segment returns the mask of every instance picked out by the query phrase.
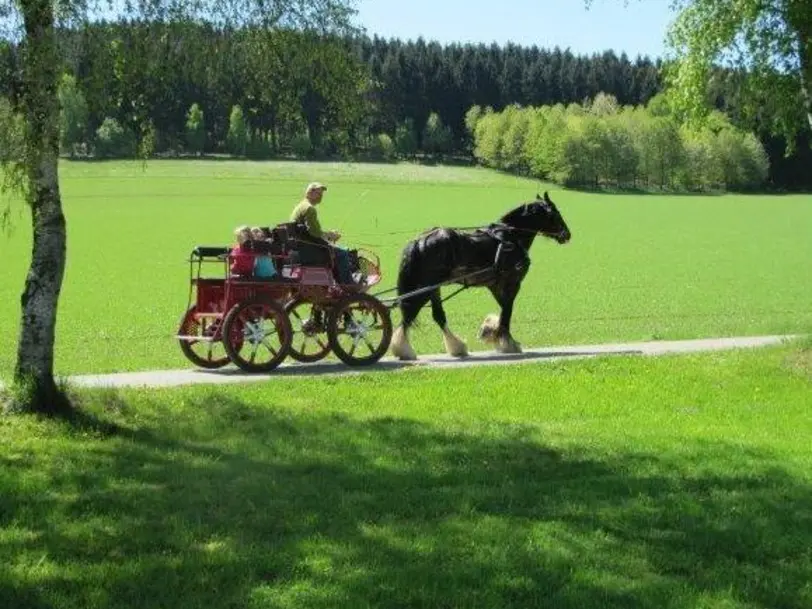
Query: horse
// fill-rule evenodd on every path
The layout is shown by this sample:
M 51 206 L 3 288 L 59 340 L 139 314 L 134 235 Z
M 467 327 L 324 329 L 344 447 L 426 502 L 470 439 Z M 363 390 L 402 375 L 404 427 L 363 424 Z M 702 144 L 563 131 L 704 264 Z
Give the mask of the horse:
M 479 338 L 485 342 L 493 344 L 499 353 L 521 353 L 521 347 L 509 332 L 514 303 L 530 265 L 529 249 L 539 234 L 564 245 L 571 240 L 571 232 L 546 190 L 542 196 L 536 195 L 535 200 L 523 203 L 503 215 L 498 222 L 472 230 L 435 226 L 406 243 L 402 251 L 397 281 L 397 291 L 402 320 L 392 336 L 391 353 L 400 360 L 414 360 L 418 357 L 409 342 L 408 333 L 423 306 L 431 302 L 433 319 L 442 331 L 445 350 L 450 356 L 467 357 L 467 345 L 451 331 L 442 303 L 440 285 L 461 285 L 461 289 L 476 287 L 487 287 L 501 308 L 501 313 L 488 315 L 480 327 Z

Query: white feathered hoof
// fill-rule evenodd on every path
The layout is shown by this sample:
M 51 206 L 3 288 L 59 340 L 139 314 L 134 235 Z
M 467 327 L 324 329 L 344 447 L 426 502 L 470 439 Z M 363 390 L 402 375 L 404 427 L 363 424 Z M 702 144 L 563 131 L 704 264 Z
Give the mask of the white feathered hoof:
M 496 348 L 497 352 L 505 354 L 518 354 L 523 352 L 520 345 L 516 340 L 509 336 L 501 338 L 497 343 Z
M 454 357 L 467 357 L 468 353 L 467 344 L 455 335 L 446 327 L 443 331 L 443 341 L 447 354 Z
M 392 355 L 403 361 L 413 361 L 417 359 L 416 353 L 409 342 L 405 332 L 401 326 L 398 326 L 393 334 L 390 350 Z
M 482 341 L 489 344 L 497 344 L 497 334 L 499 323 L 499 315 L 495 314 L 489 314 L 484 319 L 479 329 L 478 338 Z

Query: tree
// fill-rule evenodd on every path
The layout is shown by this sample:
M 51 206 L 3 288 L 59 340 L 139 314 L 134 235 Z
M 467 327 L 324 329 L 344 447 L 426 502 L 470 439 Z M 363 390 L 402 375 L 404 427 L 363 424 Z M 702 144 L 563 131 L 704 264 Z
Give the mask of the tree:
M 21 193 L 31 210 L 33 237 L 31 261 L 21 298 L 21 319 L 14 378 L 14 394 L 18 409 L 49 414 L 71 414 L 71 405 L 55 384 L 53 369 L 56 319 L 67 254 L 66 221 L 62 206 L 59 182 L 59 146 L 60 142 L 58 86 L 61 62 L 57 37 L 58 28 L 73 26 L 99 14 L 100 9 L 115 7 L 131 17 L 143 20 L 159 20 L 163 18 L 207 20 L 222 27 L 240 25 L 267 27 L 283 26 L 297 28 L 314 25 L 324 32 L 352 30 L 351 19 L 355 13 L 348 0 L 312 0 L 303 2 L 292 0 L 157 0 L 121 3 L 104 0 L 0 0 L 0 31 L 16 35 L 22 46 L 22 80 L 17 112 L 23 116 L 22 154 L 2 160 L 4 174 L 12 178 L 3 181 L 4 187 L 10 184 Z
M 440 117 L 436 112 L 432 112 L 429 116 L 424 130 L 423 139 L 423 147 L 426 152 L 432 155 L 442 155 L 450 152 L 452 145 L 452 134 L 450 130 L 442 121 Z
M 675 100 L 678 106 L 690 119 L 707 116 L 708 107 L 705 103 L 713 62 L 726 54 L 733 69 L 744 74 L 741 92 L 744 115 L 752 119 L 769 117 L 769 130 L 785 136 L 790 143 L 806 122 L 812 129 L 812 0 L 678 0 L 677 5 L 682 9 L 669 33 L 669 46 L 675 50 L 679 59 L 667 74 L 668 81 L 675 85 Z M 765 106 L 769 109 L 768 115 L 762 114 Z
M 186 128 L 186 142 L 188 149 L 196 155 L 203 154 L 206 134 L 205 131 L 204 114 L 198 103 L 194 103 L 190 108 L 187 115 Z
M 401 155 L 408 158 L 413 157 L 417 151 L 418 144 L 414 126 L 414 121 L 409 116 L 397 127 L 394 141 L 396 150 Z
M 700 124 L 709 115 L 708 92 L 714 65 L 725 57 L 731 68 L 741 75 L 740 94 L 741 112 L 748 120 L 761 122 L 772 134 L 786 136 L 788 151 L 792 149 L 796 135 L 806 127 L 812 129 L 812 0 L 672 0 L 672 7 L 679 11 L 667 34 L 669 53 L 673 61 L 665 72 L 666 83 L 673 91 L 676 108 L 687 117 L 689 122 Z M 594 0 L 584 0 L 588 8 Z
M 227 137 L 229 152 L 237 156 L 244 156 L 249 137 L 249 131 L 244 118 L 244 113 L 239 105 L 235 105 L 231 111 L 229 119 L 229 125 Z
M 76 145 L 81 144 L 86 134 L 88 115 L 88 107 L 85 98 L 80 89 L 78 89 L 75 77 L 69 74 L 63 74 L 58 90 L 60 110 L 60 142 L 62 151 L 74 155 Z

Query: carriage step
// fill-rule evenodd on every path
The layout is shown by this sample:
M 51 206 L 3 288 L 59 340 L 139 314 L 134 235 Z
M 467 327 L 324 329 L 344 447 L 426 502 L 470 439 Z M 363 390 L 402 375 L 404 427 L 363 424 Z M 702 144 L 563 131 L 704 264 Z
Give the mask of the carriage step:
M 176 335 L 174 339 L 181 340 L 189 341 L 206 342 L 218 342 L 222 339 L 209 336 L 185 335 Z

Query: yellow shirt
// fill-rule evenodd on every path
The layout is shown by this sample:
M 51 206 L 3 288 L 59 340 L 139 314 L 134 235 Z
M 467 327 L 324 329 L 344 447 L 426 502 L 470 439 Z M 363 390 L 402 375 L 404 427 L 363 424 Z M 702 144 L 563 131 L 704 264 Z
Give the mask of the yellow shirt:
M 316 207 L 307 199 L 303 199 L 293 210 L 290 217 L 290 222 L 301 222 L 305 224 L 310 235 L 315 238 L 323 238 L 323 231 L 318 219 Z

